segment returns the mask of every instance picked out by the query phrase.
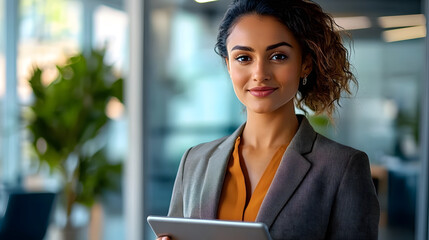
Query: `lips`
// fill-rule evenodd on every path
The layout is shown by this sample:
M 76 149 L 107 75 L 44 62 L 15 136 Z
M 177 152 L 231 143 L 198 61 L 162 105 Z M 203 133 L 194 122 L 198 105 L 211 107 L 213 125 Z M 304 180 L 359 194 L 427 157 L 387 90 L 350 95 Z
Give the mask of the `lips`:
M 264 86 L 262 87 L 256 87 L 249 89 L 249 93 L 254 96 L 257 97 L 264 97 L 268 96 L 274 92 L 278 88 Z

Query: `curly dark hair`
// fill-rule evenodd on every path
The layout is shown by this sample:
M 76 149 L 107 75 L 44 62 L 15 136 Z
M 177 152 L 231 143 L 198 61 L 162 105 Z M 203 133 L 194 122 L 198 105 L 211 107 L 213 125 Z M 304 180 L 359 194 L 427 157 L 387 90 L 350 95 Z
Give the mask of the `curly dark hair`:
M 273 16 L 290 29 L 300 44 L 304 57 L 310 55 L 312 62 L 312 71 L 307 78 L 307 84 L 303 86 L 300 82 L 299 92 L 295 98 L 295 105 L 306 113 L 306 106 L 317 114 L 325 112 L 331 118 L 339 102 L 342 91 L 351 94 L 350 82 L 357 85 L 357 81 L 351 70 L 351 65 L 348 60 L 349 54 L 347 50 L 344 46 L 339 31 L 340 27 L 336 24 L 331 16 L 323 11 L 319 5 L 309 0 L 234 0 L 229 7 L 220 25 L 215 48 L 216 53 L 224 58 L 228 58 L 226 43 L 233 27 L 240 17 L 250 14 L 256 14 L 266 16 Z

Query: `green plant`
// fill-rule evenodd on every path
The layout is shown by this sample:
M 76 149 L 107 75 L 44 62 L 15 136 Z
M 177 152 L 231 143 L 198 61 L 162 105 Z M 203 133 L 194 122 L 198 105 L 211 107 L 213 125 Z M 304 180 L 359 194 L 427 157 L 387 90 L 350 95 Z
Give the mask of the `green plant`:
M 114 75 L 111 67 L 104 63 L 104 51 L 92 51 L 88 57 L 80 53 L 69 58 L 64 66 L 57 66 L 59 76 L 49 84 L 43 84 L 42 77 L 43 69 L 35 68 L 29 81 L 34 94 L 34 100 L 30 107 L 33 116 L 28 120 L 28 127 L 33 136 L 32 144 L 40 162 L 48 164 L 52 171 L 59 170 L 64 178 L 64 190 L 67 215 L 70 216 L 73 204 L 78 202 L 90 207 L 103 191 L 117 186 L 117 180 L 114 176 L 120 175 L 123 165 L 119 163 L 114 164 L 109 162 L 104 147 L 99 146 L 100 137 L 109 118 L 106 114 L 106 108 L 111 98 L 116 98 L 122 102 L 123 79 Z

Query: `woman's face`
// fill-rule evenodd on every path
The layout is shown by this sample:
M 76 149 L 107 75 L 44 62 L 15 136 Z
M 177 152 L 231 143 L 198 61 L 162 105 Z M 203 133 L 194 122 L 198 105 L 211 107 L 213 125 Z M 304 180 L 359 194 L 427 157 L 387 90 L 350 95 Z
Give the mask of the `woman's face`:
M 248 112 L 251 111 L 257 113 L 269 113 L 283 110 L 294 111 L 293 99 L 298 90 L 300 78 L 307 76 L 311 70 L 311 59 L 307 58 L 303 61 L 302 52 L 297 40 L 288 28 L 273 17 L 269 16 L 262 16 L 254 14 L 251 14 L 241 17 L 232 29 L 227 41 L 228 58 L 226 60 L 228 71 L 232 80 L 234 90 L 238 98 L 246 107 Z

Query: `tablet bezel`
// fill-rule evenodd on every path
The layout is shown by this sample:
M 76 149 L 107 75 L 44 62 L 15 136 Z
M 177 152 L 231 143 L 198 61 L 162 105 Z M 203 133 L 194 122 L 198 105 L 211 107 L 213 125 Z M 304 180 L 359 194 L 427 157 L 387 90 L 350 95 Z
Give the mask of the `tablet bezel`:
M 225 240 L 272 240 L 267 227 L 264 223 L 258 222 L 248 222 L 234 221 L 214 220 L 183 218 L 178 218 L 158 216 L 148 216 L 147 220 L 153 231 L 157 237 L 166 236 L 170 236 L 172 240 L 197 240 L 201 239 L 210 240 L 220 239 Z

